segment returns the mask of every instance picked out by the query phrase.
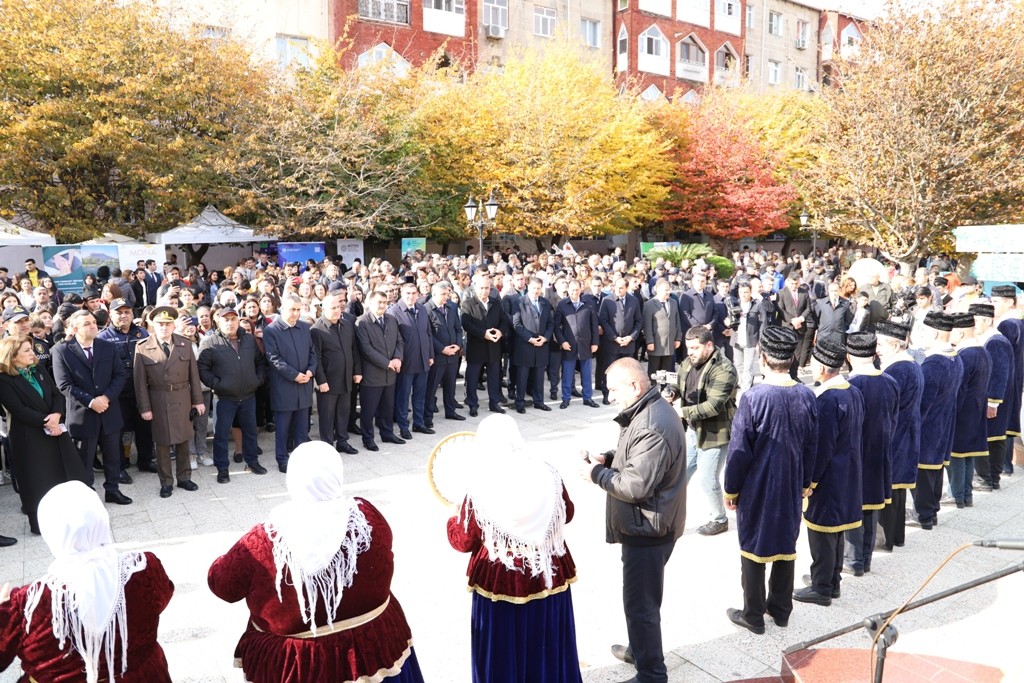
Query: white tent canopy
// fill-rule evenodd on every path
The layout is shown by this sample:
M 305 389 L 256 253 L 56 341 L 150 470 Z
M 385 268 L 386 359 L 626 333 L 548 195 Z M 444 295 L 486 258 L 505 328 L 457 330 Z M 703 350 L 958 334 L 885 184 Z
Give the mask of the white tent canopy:
M 49 246 L 56 245 L 56 239 L 51 235 L 33 231 L 22 228 L 10 222 L 0 218 L 0 246 L 19 245 L 28 245 Z
M 104 232 L 102 235 L 81 243 L 87 245 L 104 245 L 127 244 L 138 243 L 136 239 L 118 233 Z
M 265 241 L 266 237 L 255 235 L 255 230 L 230 219 L 210 204 L 194 219 L 188 223 L 162 233 L 152 233 L 147 235 L 147 240 L 152 243 L 165 245 L 194 244 L 247 243 Z

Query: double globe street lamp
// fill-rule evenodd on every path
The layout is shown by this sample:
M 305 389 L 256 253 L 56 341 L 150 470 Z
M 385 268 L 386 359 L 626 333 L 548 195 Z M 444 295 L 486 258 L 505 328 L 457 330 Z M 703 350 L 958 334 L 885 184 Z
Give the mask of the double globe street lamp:
M 500 205 L 491 194 L 487 202 L 483 204 L 482 199 L 474 200 L 471 194 L 463 207 L 469 227 L 476 229 L 478 234 L 478 253 L 482 265 L 483 261 L 483 251 L 484 227 L 495 225 L 495 219 Z

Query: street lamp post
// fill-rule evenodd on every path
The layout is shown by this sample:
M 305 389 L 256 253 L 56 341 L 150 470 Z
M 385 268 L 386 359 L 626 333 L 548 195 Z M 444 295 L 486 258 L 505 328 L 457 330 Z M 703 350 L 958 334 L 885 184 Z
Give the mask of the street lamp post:
M 492 193 L 487 202 L 482 204 L 482 199 L 474 200 L 471 194 L 463 208 L 469 226 L 476 229 L 478 234 L 478 255 L 483 265 L 483 244 L 485 227 L 494 225 L 499 206 Z
M 809 216 L 805 209 L 799 217 L 800 219 L 802 229 L 806 229 L 808 225 L 809 221 Z M 816 229 L 812 228 L 812 257 L 816 250 L 816 244 L 818 233 Z

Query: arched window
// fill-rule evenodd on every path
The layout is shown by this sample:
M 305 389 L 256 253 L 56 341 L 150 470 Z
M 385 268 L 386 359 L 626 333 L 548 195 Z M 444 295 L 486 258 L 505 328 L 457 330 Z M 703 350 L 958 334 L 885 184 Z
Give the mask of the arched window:
M 656 25 L 653 25 L 639 35 L 639 54 L 654 57 L 663 57 L 668 55 L 668 43 L 663 33 Z

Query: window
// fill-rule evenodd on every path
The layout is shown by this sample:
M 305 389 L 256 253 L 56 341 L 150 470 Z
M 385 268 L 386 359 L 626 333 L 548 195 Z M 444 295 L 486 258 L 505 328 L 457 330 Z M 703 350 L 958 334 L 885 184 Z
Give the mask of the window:
M 732 16 L 738 13 L 737 12 L 738 0 L 716 0 L 716 13 L 728 16 Z
M 494 26 L 507 30 L 509 26 L 509 15 L 508 0 L 484 0 L 483 8 L 484 12 L 483 19 L 485 26 Z
M 809 25 L 807 21 L 799 20 L 797 23 L 796 48 L 801 49 L 805 49 L 808 47 Z
M 548 37 L 552 37 L 554 34 L 557 15 L 554 9 L 539 7 L 535 7 L 534 12 L 534 34 L 539 36 Z
M 601 44 L 600 37 L 600 22 L 595 20 L 585 19 L 581 19 L 580 25 L 582 37 L 585 45 L 592 48 L 600 48 Z
M 771 85 L 779 85 L 781 78 L 781 63 L 773 60 L 768 60 L 768 83 Z
M 696 41 L 692 36 L 686 38 L 678 43 L 678 61 L 682 63 L 702 67 L 706 65 L 706 52 Z
M 276 35 L 276 50 L 279 64 L 282 68 L 294 65 L 300 67 L 309 67 L 310 63 L 309 46 L 309 38 L 283 35 Z
M 782 15 L 777 12 L 769 12 L 768 23 L 768 32 L 773 35 L 780 36 L 782 35 Z
M 464 0 L 427 0 L 426 5 L 427 7 L 431 7 L 436 10 L 450 12 L 457 14 L 465 14 L 465 7 Z
M 749 30 L 755 28 L 755 13 L 753 5 L 748 4 L 746 7 L 746 26 Z
M 745 79 L 749 79 L 752 71 L 752 55 L 745 53 L 743 63 L 743 75 Z
M 807 90 L 807 83 L 806 74 L 803 69 L 797 68 L 795 78 L 795 87 L 799 90 Z
M 627 10 L 629 6 L 628 0 L 618 0 L 618 10 L 621 11 Z
M 667 41 L 664 35 L 657 26 L 652 26 L 639 35 L 639 50 L 640 54 L 655 57 L 661 57 L 667 55 Z
M 620 29 L 617 39 L 617 53 L 621 60 L 625 60 L 628 55 L 628 34 L 624 25 Z
M 724 46 L 715 53 L 715 66 L 717 70 L 724 71 L 732 70 L 735 66 L 736 57 L 728 48 Z
M 201 34 L 202 38 L 207 39 L 214 43 L 225 40 L 228 37 L 229 33 L 228 29 L 220 26 L 207 25 L 203 27 Z
M 358 15 L 362 18 L 393 23 L 410 24 L 409 4 L 407 0 L 358 0 Z

